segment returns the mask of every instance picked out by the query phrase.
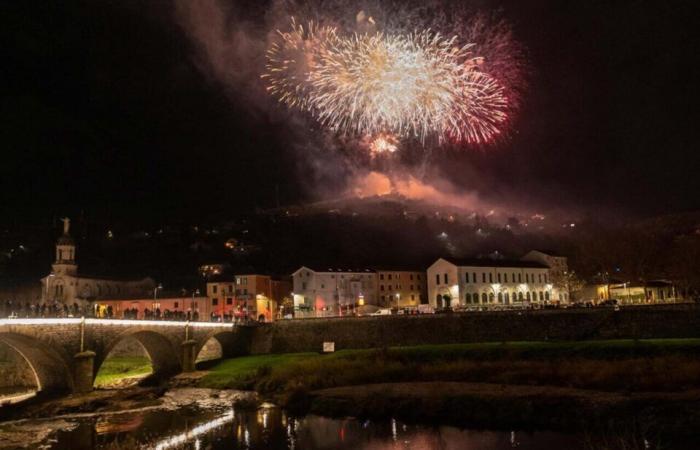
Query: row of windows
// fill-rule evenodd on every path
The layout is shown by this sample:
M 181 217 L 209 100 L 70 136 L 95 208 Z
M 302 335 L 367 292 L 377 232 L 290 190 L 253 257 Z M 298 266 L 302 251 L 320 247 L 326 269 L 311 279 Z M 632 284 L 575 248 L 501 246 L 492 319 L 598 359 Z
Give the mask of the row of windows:
M 225 287 L 227 288 L 220 291 L 223 295 L 224 293 L 233 294 L 234 292 L 233 285 L 229 285 Z M 245 295 L 249 294 L 248 293 L 247 287 L 242 289 L 236 289 L 235 292 L 236 295 L 241 295 L 241 294 Z M 217 294 L 218 292 L 218 286 L 216 285 L 212 285 L 211 289 L 211 293 L 213 294 Z
M 387 296 L 383 295 L 380 297 L 382 302 L 386 301 L 387 299 L 391 300 L 395 300 L 397 298 L 393 295 L 389 295 Z M 416 295 L 415 294 L 411 294 L 410 296 L 410 300 L 413 301 L 417 300 L 416 299 Z
M 522 292 L 512 293 L 512 301 L 538 301 L 550 301 L 550 295 L 548 291 L 538 291 L 540 292 L 533 291 L 529 291 L 524 294 Z M 508 303 L 511 301 L 511 297 L 510 293 L 506 292 L 505 293 L 499 292 L 497 296 L 492 293 L 481 293 L 481 303 L 492 303 L 497 299 L 499 303 Z M 474 293 L 470 294 L 468 292 L 465 296 L 465 303 L 470 303 L 479 304 L 479 293 Z M 441 299 L 438 297 L 438 304 Z
M 509 274 L 498 272 L 494 280 L 494 273 L 482 273 L 481 282 L 486 283 L 488 278 L 488 283 L 500 282 L 509 283 L 523 283 L 523 278 L 521 273 L 512 273 L 512 276 L 509 282 Z M 548 275 L 540 273 L 536 277 L 534 273 L 525 273 L 525 283 L 535 283 L 535 279 L 540 283 L 548 283 Z M 474 271 L 471 275 L 471 283 L 477 283 L 477 275 Z M 443 280 L 444 284 L 449 284 L 448 273 L 443 274 Z M 465 272 L 465 282 L 470 284 L 470 274 Z M 440 284 L 440 274 L 435 274 L 436 284 Z
M 231 297 L 225 299 L 226 303 L 226 305 L 232 305 L 233 303 L 233 298 L 229 298 Z M 212 304 L 213 306 L 217 306 L 219 301 L 218 298 L 213 298 L 212 300 Z M 177 303 L 176 301 L 175 306 L 177 309 Z
M 385 277 L 384 273 L 380 273 L 379 276 L 380 281 L 385 279 Z M 395 275 L 390 273 L 386 275 L 388 280 L 392 280 L 392 275 Z M 409 280 L 414 280 L 414 274 L 410 272 L 409 276 Z M 415 274 L 416 280 L 420 280 L 421 279 L 421 275 L 419 274 Z M 401 274 L 396 273 L 395 276 L 396 280 L 401 278 Z
M 493 273 L 488 273 L 488 283 L 494 283 L 494 281 L 499 282 L 509 283 L 510 282 L 515 283 L 517 274 L 517 282 L 522 284 L 523 280 L 522 273 L 512 273 L 512 275 L 509 282 L 509 273 L 496 273 L 496 280 L 494 280 Z M 546 273 L 545 274 L 539 273 L 536 278 L 535 273 L 525 273 L 525 283 L 534 283 L 536 279 L 540 283 L 548 283 L 548 277 Z M 472 283 L 477 283 L 477 275 L 474 271 L 471 275 Z M 470 280 L 469 273 L 465 273 L 465 282 L 469 284 Z M 486 273 L 482 273 L 482 283 L 486 283 L 487 275 Z
M 411 291 L 416 290 L 420 290 L 421 288 L 420 284 L 416 285 L 411 284 L 410 286 L 409 284 L 409 290 Z M 402 284 L 398 284 L 394 286 L 397 290 L 401 290 L 402 288 Z M 391 291 L 393 286 L 392 285 L 388 285 L 387 284 L 386 289 L 387 290 Z M 385 290 L 385 285 L 381 284 L 383 285 L 380 285 L 380 291 L 384 291 Z

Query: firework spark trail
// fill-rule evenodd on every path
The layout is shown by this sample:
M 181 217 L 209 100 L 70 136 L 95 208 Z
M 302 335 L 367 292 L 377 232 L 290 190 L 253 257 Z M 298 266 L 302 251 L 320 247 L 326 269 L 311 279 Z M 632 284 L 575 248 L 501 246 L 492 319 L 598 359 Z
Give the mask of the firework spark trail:
M 290 107 L 308 111 L 322 124 L 338 132 L 370 136 L 388 132 L 400 137 L 416 137 L 423 141 L 430 136 L 436 136 L 440 142 L 446 140 L 480 143 L 487 142 L 500 132 L 500 126 L 507 120 L 508 102 L 503 88 L 494 78 L 479 69 L 483 59 L 471 53 L 473 44 L 459 46 L 456 37 L 447 38 L 427 30 L 404 35 L 370 34 L 356 34 L 341 38 L 334 27 L 315 27 L 311 22 L 306 29 L 293 20 L 291 32 L 278 32 L 282 42 L 275 43 L 269 48 L 266 78 L 269 92 Z

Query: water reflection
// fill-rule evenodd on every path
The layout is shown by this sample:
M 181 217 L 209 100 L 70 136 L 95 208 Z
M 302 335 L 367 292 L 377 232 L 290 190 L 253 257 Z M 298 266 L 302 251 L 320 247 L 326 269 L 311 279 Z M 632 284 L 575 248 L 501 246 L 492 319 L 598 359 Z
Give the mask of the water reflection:
M 189 407 L 172 410 L 150 410 L 121 415 L 74 419 L 75 427 L 66 431 L 59 431 L 42 442 L 44 448 L 63 450 L 144 448 L 160 450 L 171 449 L 218 449 L 329 450 L 397 450 L 401 449 L 424 450 L 430 449 L 451 450 L 496 450 L 516 448 L 523 449 L 582 449 L 580 436 L 549 432 L 527 433 L 522 432 L 465 430 L 447 426 L 434 427 L 410 425 L 394 419 L 376 422 L 351 419 L 332 419 L 316 416 L 292 417 L 272 405 L 265 405 L 256 411 L 245 411 L 228 408 L 205 410 Z M 37 427 L 28 420 L 27 425 Z

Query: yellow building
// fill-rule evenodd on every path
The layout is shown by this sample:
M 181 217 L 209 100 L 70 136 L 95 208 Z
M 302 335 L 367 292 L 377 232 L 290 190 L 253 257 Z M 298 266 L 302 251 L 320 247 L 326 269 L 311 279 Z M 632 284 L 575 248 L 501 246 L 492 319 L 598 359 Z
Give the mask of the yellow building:
M 416 307 L 420 304 L 427 303 L 426 280 L 426 275 L 424 271 L 414 270 L 405 270 L 377 269 L 377 296 L 379 306 L 386 307 L 397 307 L 401 308 L 410 307 Z

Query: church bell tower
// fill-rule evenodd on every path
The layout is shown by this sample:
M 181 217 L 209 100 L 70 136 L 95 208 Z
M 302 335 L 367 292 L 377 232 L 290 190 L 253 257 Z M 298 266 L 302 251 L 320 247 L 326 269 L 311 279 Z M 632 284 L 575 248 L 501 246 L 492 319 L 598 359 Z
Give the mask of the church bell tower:
M 64 225 L 63 230 L 63 235 L 58 238 L 56 245 L 56 252 L 55 261 L 52 266 L 53 272 L 56 275 L 77 275 L 77 265 L 75 262 L 75 242 L 69 233 L 70 223 L 70 218 L 63 218 L 62 220 Z

